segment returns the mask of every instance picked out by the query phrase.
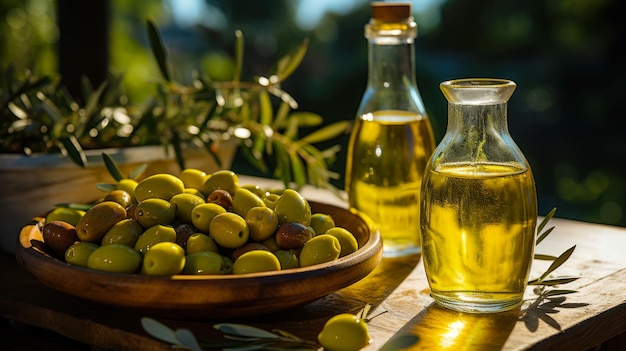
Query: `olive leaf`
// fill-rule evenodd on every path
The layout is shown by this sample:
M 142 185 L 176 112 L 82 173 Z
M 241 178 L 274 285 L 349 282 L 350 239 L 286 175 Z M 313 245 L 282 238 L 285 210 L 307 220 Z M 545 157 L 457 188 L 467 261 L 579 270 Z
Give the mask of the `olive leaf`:
M 153 21 L 147 19 L 147 29 L 150 42 L 153 54 L 156 60 L 162 74 L 165 80 L 169 82 L 171 80 L 168 66 L 167 65 L 167 59 L 166 52 L 163 45 L 161 40 L 160 35 Z
M 144 330 L 149 334 L 155 338 L 168 343 L 178 345 L 180 344 L 175 332 L 175 331 L 161 323 L 151 318 L 143 317 L 145 318 L 141 318 L 141 324 Z
M 265 330 L 247 325 L 231 323 L 214 324 L 214 328 L 225 334 L 235 336 L 239 336 L 255 338 L 279 338 L 280 336 L 276 334 L 265 331 Z

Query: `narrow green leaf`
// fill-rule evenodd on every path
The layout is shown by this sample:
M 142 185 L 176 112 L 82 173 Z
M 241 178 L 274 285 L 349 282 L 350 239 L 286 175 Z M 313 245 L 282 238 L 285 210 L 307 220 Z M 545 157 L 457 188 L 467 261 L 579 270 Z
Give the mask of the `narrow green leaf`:
M 294 112 L 288 118 L 294 118 L 298 120 L 299 126 L 304 127 L 315 127 L 321 125 L 323 122 L 323 118 L 319 114 L 311 112 L 300 111 Z
M 124 177 L 121 171 L 116 163 L 112 157 L 106 153 L 102 152 L 103 161 L 109 173 L 115 181 L 119 182 L 120 180 L 124 179 Z
M 182 148 L 182 144 L 181 140 L 180 135 L 177 130 L 173 129 L 172 132 L 172 138 L 170 142 L 170 143 L 173 147 L 175 152 L 175 157 L 178 165 L 181 171 L 185 169 L 185 164 L 184 153 Z
M 289 154 L 285 148 L 281 143 L 274 142 L 275 158 L 276 162 L 276 166 L 274 176 L 278 179 L 282 181 L 284 186 L 288 187 L 292 181 L 290 162 Z
M 540 233 L 547 224 L 549 222 L 556 212 L 556 207 L 555 207 L 546 215 L 540 224 L 537 228 L 536 233 Z
M 550 266 L 545 273 L 543 273 L 539 280 L 542 281 L 552 272 L 555 270 L 565 262 L 571 255 L 575 249 L 577 245 L 574 245 L 559 256 Z
M 326 126 L 311 133 L 305 136 L 298 141 L 305 143 L 312 144 L 332 139 L 348 132 L 352 122 L 346 121 L 341 121 Z
M 269 95 L 266 90 L 261 91 L 259 96 L 260 110 L 260 121 L 259 121 L 262 126 L 267 126 L 272 124 L 273 116 L 273 110 L 271 102 Z
M 44 96 L 40 97 L 39 95 L 38 97 L 42 103 L 41 107 L 45 112 L 48 115 L 54 119 L 57 124 L 58 122 L 60 125 L 64 118 L 62 113 L 58 108 L 51 100 Z
M 214 324 L 214 328 L 225 334 L 241 336 L 249 337 L 262 338 L 280 338 L 280 336 L 276 334 L 268 332 L 262 329 L 247 325 L 231 323 Z
M 96 188 L 104 192 L 108 192 L 107 193 L 117 189 L 117 186 L 114 184 L 104 183 L 100 183 L 96 185 Z
M 150 335 L 159 340 L 166 342 L 170 344 L 179 345 L 179 342 L 174 331 L 168 327 L 161 323 L 155 320 L 150 318 L 145 317 L 141 319 L 141 324 L 144 330 Z
M 84 168 L 87 163 L 87 159 L 85 154 L 80 144 L 76 138 L 72 135 L 67 137 L 63 137 L 59 138 L 60 143 L 62 144 L 64 148 L 67 152 L 69 157 L 78 165 Z
M 136 180 L 144 173 L 148 166 L 147 162 L 135 168 L 129 175 L 129 178 L 135 180 Z
M 297 153 L 293 152 L 294 153 L 290 153 L 291 171 L 293 175 L 293 180 L 296 184 L 299 189 L 306 184 L 306 176 L 304 164 L 300 158 Z
M 553 261 L 557 259 L 557 257 L 552 255 L 536 254 L 534 255 L 534 259 L 540 260 Z
M 159 33 L 155 24 L 151 20 L 147 20 L 147 29 L 152 51 L 160 70 L 163 77 L 167 82 L 171 81 L 168 67 L 167 62 L 167 56 Z
M 561 278 L 546 279 L 541 281 L 541 285 L 550 286 L 565 284 L 575 281 L 579 279 L 579 277 L 559 277 Z
M 538 237 L 536 241 L 536 245 L 538 245 L 552 232 L 555 228 L 554 226 L 549 228 L 540 235 Z
M 298 119 L 289 117 L 287 120 L 287 127 L 283 133 L 286 137 L 292 140 L 294 140 L 297 138 L 299 127 Z
M 310 39 L 306 38 L 295 48 L 290 52 L 281 58 L 277 63 L 275 68 L 272 73 L 277 76 L 278 76 L 279 80 L 283 81 L 295 71 L 301 63 L 307 52 Z
M 273 128 L 277 129 L 279 128 L 283 128 L 286 124 L 286 120 L 288 116 L 291 109 L 290 105 L 286 102 L 285 101 L 281 101 L 280 106 L 279 104 L 278 110 L 274 117 Z
M 88 95 L 87 101 L 85 105 L 85 116 L 89 116 L 96 112 L 98 108 L 100 99 L 101 99 L 103 93 L 107 87 L 108 83 L 106 80 L 101 84 L 96 91 Z
M 242 31 L 236 29 L 235 34 L 235 69 L 234 76 L 233 80 L 236 82 L 240 81 L 243 65 L 244 49 L 245 45 L 244 38 Z
M 252 153 L 251 149 L 248 147 L 243 146 L 239 149 L 241 153 L 241 154 L 250 164 L 263 173 L 267 173 L 268 172 L 268 168 L 267 166 L 263 160 L 256 157 L 256 155 Z

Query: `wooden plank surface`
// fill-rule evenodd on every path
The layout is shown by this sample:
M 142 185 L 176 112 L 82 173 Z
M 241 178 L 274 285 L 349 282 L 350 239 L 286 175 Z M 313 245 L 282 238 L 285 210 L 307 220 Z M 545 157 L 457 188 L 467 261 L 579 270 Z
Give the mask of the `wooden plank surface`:
M 525 304 L 519 309 L 500 314 L 482 315 L 458 313 L 438 307 L 430 297 L 420 255 L 396 259 L 386 259 L 367 277 L 349 287 L 302 307 L 257 318 L 236 321 L 268 329 L 283 329 L 308 340 L 315 340 L 325 321 L 333 315 L 345 312 L 356 312 L 367 303 L 373 304 L 369 326 L 374 341 L 366 350 L 378 350 L 395 338 L 405 335 L 417 335 L 420 340 L 409 349 L 420 350 L 587 350 L 626 331 L 626 229 L 559 219 L 552 219 L 551 224 L 557 228 L 537 249 L 538 253 L 557 255 L 575 244 L 576 249 L 570 260 L 553 273 L 558 276 L 581 276 L 579 280 L 561 287 L 579 291 L 538 306 L 531 306 L 536 297 L 530 287 L 527 291 Z M 169 345 L 158 342 L 143 332 L 140 323 L 142 313 L 103 306 L 80 300 L 42 286 L 21 269 L 11 255 L 0 255 L 0 281 L 0 314 L 9 320 L 54 331 L 66 337 L 107 349 L 126 350 L 170 350 Z M 220 336 L 211 329 L 214 323 L 227 320 L 179 320 L 154 317 L 171 327 L 191 329 L 198 338 L 212 338 Z M 337 199 L 327 193 L 314 189 L 304 189 L 303 194 L 313 200 L 338 204 Z M 533 266 L 533 277 L 547 268 L 537 260 Z

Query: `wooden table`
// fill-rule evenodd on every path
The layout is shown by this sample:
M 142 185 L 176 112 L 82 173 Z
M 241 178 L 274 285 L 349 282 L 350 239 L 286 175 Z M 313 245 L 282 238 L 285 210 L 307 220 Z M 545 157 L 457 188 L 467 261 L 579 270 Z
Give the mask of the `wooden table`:
M 519 309 L 503 313 L 482 315 L 458 313 L 438 307 L 430 296 L 420 255 L 396 259 L 384 259 L 370 275 L 355 284 L 305 306 L 261 317 L 235 321 L 267 329 L 282 329 L 305 339 L 314 340 L 327 319 L 336 314 L 346 312 L 355 313 L 367 303 L 374 305 L 369 316 L 376 316 L 368 323 L 373 342 L 366 350 L 376 350 L 392 345 L 390 341 L 404 335 L 418 335 L 419 341 L 411 346 L 411 350 L 611 350 L 626 350 L 626 229 L 555 218 L 549 223 L 557 228 L 537 249 L 537 253 L 558 255 L 573 245 L 577 246 L 570 259 L 553 274 L 557 276 L 581 276 L 579 280 L 561 287 L 578 291 L 535 306 L 536 295 L 529 286 L 524 305 Z M 6 320 L 0 327 L 0 335 L 9 349 L 31 349 L 44 342 L 49 350 L 70 350 L 89 344 L 94 349 L 132 350 L 171 350 L 170 345 L 158 341 L 143 332 L 139 319 L 144 315 L 80 300 L 42 286 L 19 266 L 11 254 L 0 254 L 0 313 Z M 189 328 L 198 338 L 215 337 L 212 325 L 227 320 L 177 320 L 154 317 L 172 328 Z M 308 187 L 301 192 L 309 199 L 346 206 L 333 195 L 321 190 Z M 531 279 L 546 270 L 544 261 L 535 261 Z M 250 179 L 243 177 L 242 183 Z

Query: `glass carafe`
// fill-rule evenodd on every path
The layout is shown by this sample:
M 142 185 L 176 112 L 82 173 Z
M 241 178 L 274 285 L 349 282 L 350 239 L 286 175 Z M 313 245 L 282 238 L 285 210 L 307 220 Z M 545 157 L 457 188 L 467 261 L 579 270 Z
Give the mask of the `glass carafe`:
M 425 166 L 435 147 L 433 131 L 417 87 L 415 76 L 414 41 L 417 35 L 417 27 L 411 12 L 411 3 L 373 2 L 372 7 L 372 18 L 365 28 L 365 36 L 368 40 L 368 83 L 359 107 L 355 124 L 348 146 L 346 169 L 346 190 L 350 206 L 369 216 L 378 225 L 383 241 L 383 255 L 388 258 L 420 253 L 419 214 L 420 187 Z
M 448 102 L 448 124 L 446 132 L 427 165 L 422 185 L 421 217 L 422 257 L 432 296 L 440 305 L 463 312 L 498 312 L 514 308 L 522 302 L 533 258 L 537 217 L 537 201 L 535 185 L 531 169 L 526 159 L 509 134 L 507 122 L 507 104 L 516 87 L 515 83 L 509 80 L 481 78 L 452 80 L 441 83 L 440 88 Z

